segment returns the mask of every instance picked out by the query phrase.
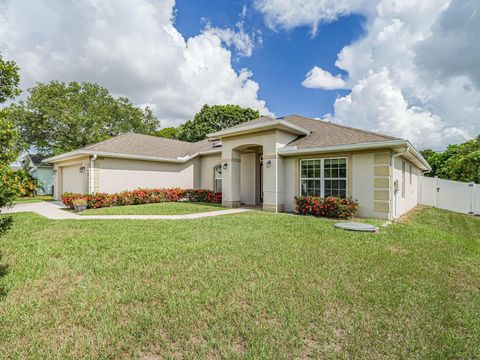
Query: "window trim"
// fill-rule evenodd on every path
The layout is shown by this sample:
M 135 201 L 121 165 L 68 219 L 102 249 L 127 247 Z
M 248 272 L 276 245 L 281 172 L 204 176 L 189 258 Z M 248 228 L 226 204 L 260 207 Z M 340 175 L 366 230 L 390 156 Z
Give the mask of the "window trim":
M 345 180 L 346 188 L 346 197 L 350 196 L 349 191 L 349 174 L 348 169 L 349 171 L 348 156 L 339 156 L 337 157 L 331 157 L 309 158 L 305 158 L 299 159 L 299 182 L 298 186 L 299 196 L 303 196 L 302 193 L 302 180 L 320 180 L 321 184 L 321 192 L 320 197 L 323 198 L 325 197 L 325 179 L 332 180 Z M 345 159 L 346 174 L 345 178 L 341 177 L 337 177 L 333 178 L 334 177 L 325 178 L 324 173 L 324 161 L 333 159 Z M 302 178 L 302 162 L 306 161 L 310 161 L 313 160 L 320 160 L 320 178 Z
M 402 180 L 401 197 L 404 198 L 405 198 L 406 194 L 406 163 L 403 159 L 402 161 Z
M 213 169 L 213 178 L 214 192 L 219 192 L 217 188 L 217 181 L 218 179 L 222 180 L 223 178 L 223 174 L 222 163 L 218 163 L 220 164 L 215 165 Z M 221 171 L 221 177 L 219 178 L 215 175 L 217 175 L 217 171 L 215 170 L 219 167 Z M 223 188 L 222 189 L 223 191 Z

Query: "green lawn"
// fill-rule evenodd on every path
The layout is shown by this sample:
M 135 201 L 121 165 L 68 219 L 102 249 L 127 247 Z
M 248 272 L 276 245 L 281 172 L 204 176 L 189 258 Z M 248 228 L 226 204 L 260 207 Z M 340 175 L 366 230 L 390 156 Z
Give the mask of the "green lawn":
M 0 241 L 3 257 L 0 262 L 5 268 L 0 279 L 0 358 L 100 358 L 104 359 L 135 358 L 152 359 L 175 358 L 322 358 L 326 357 L 359 358 L 480 358 L 480 219 L 435 209 L 427 209 L 410 217 L 409 224 L 393 224 L 373 234 L 347 232 L 333 228 L 330 220 L 259 212 L 183 221 L 84 220 L 51 221 L 33 214 L 16 214 L 13 229 Z
M 168 202 L 164 203 L 150 204 L 126 206 L 118 206 L 106 208 L 90 209 L 77 213 L 81 215 L 171 215 L 188 214 L 205 212 L 222 210 L 223 209 L 220 204 L 195 203 L 189 202 Z
M 27 197 L 17 198 L 14 202 L 14 204 L 33 203 L 45 201 L 53 201 L 53 197 L 49 195 L 40 195 L 38 196 L 31 197 Z

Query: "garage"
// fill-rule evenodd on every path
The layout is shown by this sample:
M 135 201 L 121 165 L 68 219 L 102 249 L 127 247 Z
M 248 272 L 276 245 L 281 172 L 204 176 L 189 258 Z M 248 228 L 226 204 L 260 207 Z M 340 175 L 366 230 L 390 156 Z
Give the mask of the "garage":
M 81 163 L 73 165 L 62 167 L 62 192 L 84 193 L 84 177 L 85 173 L 80 173 L 80 169 L 82 165 Z

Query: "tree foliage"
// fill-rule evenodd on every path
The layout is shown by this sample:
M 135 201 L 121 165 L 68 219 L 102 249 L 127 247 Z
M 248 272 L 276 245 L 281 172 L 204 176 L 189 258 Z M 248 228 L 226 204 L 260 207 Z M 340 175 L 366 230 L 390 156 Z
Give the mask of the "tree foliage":
M 429 149 L 422 151 L 422 155 L 427 159 L 432 168 L 432 170 L 427 176 L 437 176 L 441 178 L 459 181 L 480 183 L 480 134 L 477 137 L 462 144 L 456 145 L 449 145 L 447 149 L 443 152 L 435 152 Z
M 202 140 L 206 138 L 207 134 L 225 129 L 256 118 L 260 116 L 258 111 L 250 108 L 242 108 L 237 105 L 218 105 L 212 106 L 204 105 L 201 110 L 201 111 L 196 114 L 193 119 L 189 120 L 178 128 L 176 136 L 177 139 L 190 142 L 194 142 Z
M 9 205 L 18 195 L 18 180 L 10 166 L 10 164 L 16 160 L 22 149 L 22 143 L 20 137 L 13 124 L 8 118 L 9 110 L 4 108 L 0 112 L 0 208 Z M 20 93 L 20 89 L 18 88 L 19 80 L 18 68 L 13 61 L 5 61 L 0 57 L 0 104 L 8 100 L 12 99 Z M 0 219 L 0 237 L 3 236 L 10 227 L 12 223 L 12 217 L 4 217 Z
M 167 128 L 162 128 L 162 129 L 156 132 L 155 131 L 155 136 L 167 138 L 172 139 L 176 139 L 177 137 L 178 132 L 178 128 L 172 127 L 165 127 Z
M 39 83 L 33 88 L 28 90 L 29 94 L 26 100 L 12 107 L 12 118 L 26 143 L 34 146 L 41 152 L 48 154 L 57 154 L 76 149 L 91 143 L 99 142 L 120 134 L 132 131 L 147 134 L 153 134 L 159 126 L 159 122 L 149 108 L 143 109 L 136 107 L 125 97 L 114 98 L 107 89 L 96 84 L 84 82 L 74 82 L 66 83 L 53 81 L 46 84 Z
M 8 61 L 3 59 L 0 54 L 0 103 L 3 103 L 14 98 L 20 94 L 19 81 L 20 83 L 19 69 L 14 61 Z
M 14 170 L 10 166 L 18 157 L 22 148 L 20 147 L 21 142 L 19 134 L 14 128 L 12 123 L 5 116 L 6 111 L 4 108 L 0 113 L 0 208 L 10 204 L 19 195 L 19 179 Z

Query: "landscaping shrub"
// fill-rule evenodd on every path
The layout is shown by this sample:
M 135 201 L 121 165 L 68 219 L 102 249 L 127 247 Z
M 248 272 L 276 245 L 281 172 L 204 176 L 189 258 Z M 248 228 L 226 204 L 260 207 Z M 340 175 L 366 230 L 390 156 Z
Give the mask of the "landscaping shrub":
M 217 203 L 221 203 L 222 198 L 222 194 L 218 192 L 213 192 L 209 190 L 201 189 L 197 190 L 191 189 L 187 189 L 189 190 L 185 190 L 184 197 L 189 201 L 194 202 Z
M 296 212 L 301 215 L 311 215 L 323 217 L 340 218 L 348 218 L 354 216 L 358 208 L 358 203 L 354 200 L 350 198 L 342 198 L 333 196 L 325 197 L 327 198 L 298 196 L 299 197 L 295 197 L 296 205 Z
M 194 202 L 217 203 L 221 203 L 221 193 L 216 193 L 210 190 L 198 189 L 190 189 L 186 190 L 175 188 L 171 189 L 140 189 L 112 194 L 103 193 L 87 194 L 85 195 L 73 193 L 65 193 L 61 196 L 63 203 L 73 209 L 73 201 L 76 199 L 85 199 L 87 202 L 87 208 L 98 208 L 116 206 L 122 206 L 155 203 L 168 202 L 189 201 Z

